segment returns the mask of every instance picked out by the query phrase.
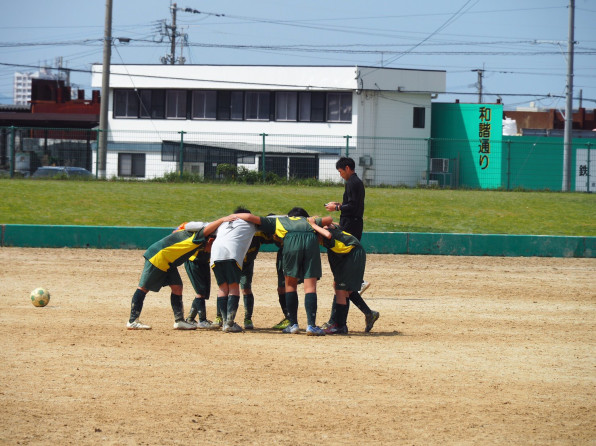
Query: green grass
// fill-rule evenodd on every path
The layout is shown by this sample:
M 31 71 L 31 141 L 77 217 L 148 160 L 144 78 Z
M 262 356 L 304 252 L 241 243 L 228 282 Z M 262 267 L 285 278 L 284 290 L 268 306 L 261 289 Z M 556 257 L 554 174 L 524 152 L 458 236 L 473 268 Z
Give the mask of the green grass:
M 285 213 L 294 206 L 304 207 L 311 215 L 328 215 L 322 204 L 332 200 L 341 201 L 343 186 L 262 185 L 195 183 L 174 183 L 103 181 L 75 181 L 0 179 L 0 224 L 82 225 L 172 227 L 184 221 L 195 220 L 209 221 L 232 212 L 237 205 L 244 205 L 256 214 Z M 524 234 L 596 236 L 596 195 L 576 193 L 482 191 L 384 188 L 366 188 L 365 232 L 431 232 Z

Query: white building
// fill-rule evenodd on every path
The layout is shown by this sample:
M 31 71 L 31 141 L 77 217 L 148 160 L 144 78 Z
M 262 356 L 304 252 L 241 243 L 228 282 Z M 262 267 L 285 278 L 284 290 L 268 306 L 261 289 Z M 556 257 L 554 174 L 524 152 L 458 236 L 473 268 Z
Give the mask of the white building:
M 27 105 L 31 101 L 32 87 L 32 79 L 65 80 L 66 76 L 62 73 L 54 74 L 44 68 L 37 72 L 15 72 L 13 78 L 13 103 L 17 105 Z
M 263 141 L 266 137 L 266 171 L 273 170 L 284 175 L 315 176 L 322 180 L 339 180 L 334 163 L 347 148 L 361 169 L 359 173 L 369 184 L 395 184 L 416 185 L 427 164 L 428 147 L 424 143 L 406 155 L 396 150 L 396 138 L 430 138 L 431 99 L 445 90 L 446 76 L 444 71 L 414 70 L 372 67 L 345 66 L 111 65 L 108 116 L 109 138 L 107 161 L 107 176 L 127 176 L 150 178 L 178 168 L 180 145 L 184 147 L 184 160 L 192 163 L 197 172 L 211 174 L 224 155 L 235 154 L 235 164 L 258 170 L 262 157 Z M 102 65 L 93 65 L 92 87 L 101 88 Z M 408 163 L 395 163 L 395 157 L 408 157 Z M 314 168 L 314 175 L 304 174 Z

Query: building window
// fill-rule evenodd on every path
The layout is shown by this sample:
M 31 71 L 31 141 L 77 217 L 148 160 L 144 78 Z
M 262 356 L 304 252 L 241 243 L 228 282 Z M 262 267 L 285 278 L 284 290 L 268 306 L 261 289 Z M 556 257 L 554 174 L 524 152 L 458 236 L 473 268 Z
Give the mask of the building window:
M 167 90 L 166 95 L 166 117 L 170 119 L 186 119 L 186 112 L 187 94 L 186 90 Z
M 244 92 L 240 91 L 233 91 L 231 94 L 231 120 L 244 120 Z
M 326 98 L 326 94 L 323 92 L 317 92 L 315 93 L 311 93 L 311 115 L 310 122 L 325 122 Z
M 256 92 L 250 91 L 245 93 L 245 120 L 269 120 L 269 114 L 270 96 L 269 92 Z
M 244 96 L 242 91 L 227 91 L 223 90 L 217 92 L 217 120 L 242 120 L 244 116 L 243 112 Z
M 307 122 L 311 120 L 311 92 L 299 92 L 298 97 L 299 115 L 298 117 L 299 121 L 305 121 Z
M 425 108 L 423 107 L 414 107 L 413 110 L 413 128 L 425 128 Z
M 330 122 L 351 122 L 352 114 L 352 93 L 328 93 L 327 98 L 327 120 Z
M 139 110 L 139 99 L 136 91 L 131 89 L 121 90 L 114 90 L 114 118 L 137 118 Z
M 141 178 L 145 177 L 145 154 L 141 153 L 118 153 L 118 177 L 134 177 Z
M 275 119 L 278 121 L 297 121 L 298 99 L 298 92 L 275 92 Z
M 165 90 L 140 90 L 140 118 L 164 119 L 165 115 Z
M 217 97 L 215 91 L 192 91 L 192 119 L 216 119 L 216 109 Z

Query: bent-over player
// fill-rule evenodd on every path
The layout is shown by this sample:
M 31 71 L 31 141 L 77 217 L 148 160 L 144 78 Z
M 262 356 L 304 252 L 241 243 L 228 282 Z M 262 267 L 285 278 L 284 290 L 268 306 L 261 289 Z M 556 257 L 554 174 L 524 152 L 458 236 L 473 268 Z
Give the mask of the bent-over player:
M 190 222 L 185 225 L 187 229 L 175 232 L 152 244 L 144 253 L 145 263 L 138 287 L 132 298 L 130 316 L 126 327 L 131 330 L 146 329 L 151 329 L 151 326 L 142 323 L 139 319 L 146 295 L 150 291 L 158 292 L 161 288 L 167 285 L 171 288 L 170 300 L 175 319 L 174 329 L 190 330 L 197 327 L 184 320 L 183 302 L 182 298 L 183 286 L 177 267 L 181 265 L 207 243 L 207 237 L 224 222 L 234 221 L 236 218 L 233 214 L 210 223 L 196 222 Z
M 329 224 L 323 228 L 316 224 L 315 220 L 309 217 L 308 221 L 321 236 L 321 243 L 327 249 L 329 264 L 334 277 L 334 300 L 336 304 L 335 309 L 334 323 L 324 329 L 326 334 L 348 334 L 348 328 L 346 324 L 349 308 L 349 300 L 352 295 L 358 294 L 364 274 L 366 263 L 366 253 L 357 238 L 333 224 Z M 360 299 L 363 304 L 361 309 L 365 315 L 366 326 L 364 331 L 369 332 L 379 317 L 379 313 L 370 309 L 361 297 Z
M 305 295 L 304 304 L 307 316 L 307 324 L 306 334 L 312 336 L 321 336 L 325 334 L 321 328 L 316 325 L 317 301 L 316 284 L 322 273 L 318 238 L 314 230 L 305 218 L 309 216 L 304 209 L 295 207 L 285 216 L 260 217 L 250 214 L 236 214 L 238 218 L 257 224 L 261 231 L 275 235 L 284 241 L 283 252 L 283 267 L 285 278 L 285 283 L 287 315 L 291 325 L 281 330 L 285 333 L 295 334 L 300 332 L 297 318 L 298 302 L 297 286 L 300 279 L 304 279 L 304 289 Z M 327 224 L 333 221 L 331 217 L 315 218 L 318 224 Z

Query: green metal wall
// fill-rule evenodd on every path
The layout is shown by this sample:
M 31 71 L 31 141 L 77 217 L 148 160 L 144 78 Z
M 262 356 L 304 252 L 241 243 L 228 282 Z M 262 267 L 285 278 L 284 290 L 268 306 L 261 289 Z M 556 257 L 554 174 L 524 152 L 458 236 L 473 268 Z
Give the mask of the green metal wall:
M 431 132 L 432 141 L 431 158 L 446 158 L 459 160 L 459 185 L 475 188 L 483 188 L 492 189 L 501 187 L 502 165 L 502 125 L 503 109 L 502 104 L 470 104 L 448 103 L 433 103 L 431 114 L 432 123 Z
M 407 254 L 485 256 L 505 256 L 576 257 L 596 258 L 596 237 L 575 237 L 519 235 L 480 234 L 392 233 L 367 232 L 363 234 L 362 243 L 367 252 L 373 254 Z M 76 226 L 14 225 L 1 225 L 0 247 L 34 247 L 57 248 L 63 247 L 119 249 L 145 249 L 153 243 L 171 233 L 172 228 Z M 271 245 L 265 245 L 262 251 L 269 252 L 277 250 Z

